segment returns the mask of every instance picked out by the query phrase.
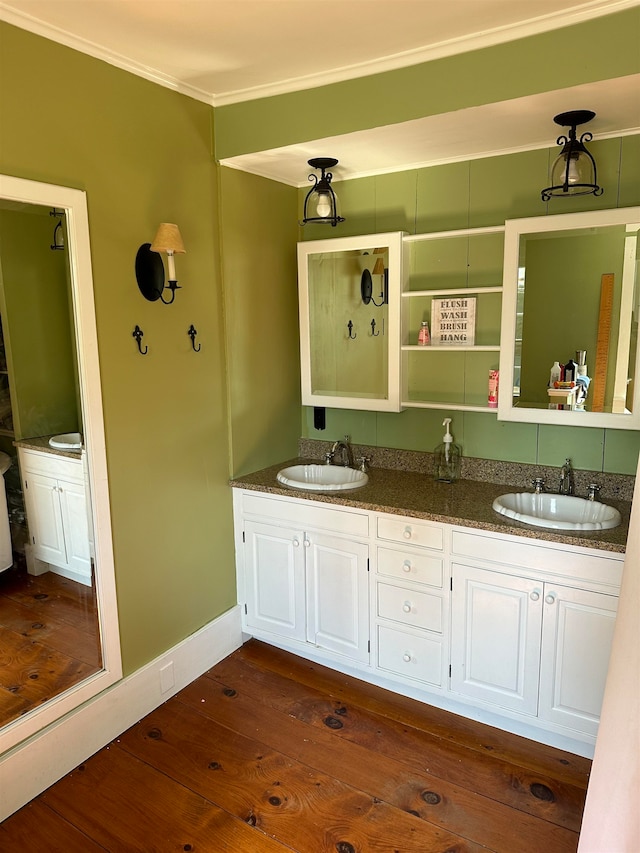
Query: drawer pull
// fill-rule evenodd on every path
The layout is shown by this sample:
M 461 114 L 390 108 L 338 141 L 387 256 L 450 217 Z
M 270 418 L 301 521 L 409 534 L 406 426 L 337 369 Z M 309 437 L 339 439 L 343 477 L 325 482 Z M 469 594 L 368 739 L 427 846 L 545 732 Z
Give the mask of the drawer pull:
M 411 662 L 412 658 L 410 653 L 406 652 L 403 655 L 403 661 L 407 663 Z
M 405 613 L 410 613 L 412 609 L 411 605 L 409 602 L 405 602 L 402 608 Z
M 409 573 L 411 572 L 411 563 L 409 560 L 405 560 L 402 567 L 404 572 Z
M 538 601 L 540 597 L 540 592 L 537 590 L 535 590 L 530 593 L 530 597 L 532 601 Z
M 412 537 L 412 532 L 411 528 L 407 526 L 404 531 L 403 533 L 403 537 L 409 541 Z

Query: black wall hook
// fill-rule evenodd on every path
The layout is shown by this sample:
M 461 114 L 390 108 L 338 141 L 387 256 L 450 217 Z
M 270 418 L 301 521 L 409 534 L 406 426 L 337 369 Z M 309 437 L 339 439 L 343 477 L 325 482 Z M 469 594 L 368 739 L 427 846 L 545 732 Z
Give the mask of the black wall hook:
M 357 334 L 353 334 L 353 322 L 350 320 L 347 325 L 348 329 L 348 335 L 350 339 L 355 339 L 357 336 Z
M 191 324 L 187 333 L 191 339 L 192 346 L 194 351 L 198 353 L 201 349 L 201 343 L 196 348 L 195 342 L 195 338 L 197 334 L 197 330 L 195 328 L 193 324 Z
M 137 324 L 132 334 L 132 335 L 136 340 L 140 354 L 146 355 L 148 351 L 148 346 L 145 345 L 144 351 L 142 348 L 141 341 L 143 336 L 143 332 Z
M 379 336 L 380 332 L 375 332 L 376 323 L 375 319 L 372 319 L 371 324 L 372 336 Z

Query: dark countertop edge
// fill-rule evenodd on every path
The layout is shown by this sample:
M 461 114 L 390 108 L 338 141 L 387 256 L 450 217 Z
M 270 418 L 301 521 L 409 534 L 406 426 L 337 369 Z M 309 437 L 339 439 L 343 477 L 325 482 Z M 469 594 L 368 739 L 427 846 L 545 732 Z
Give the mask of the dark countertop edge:
M 83 448 L 79 450 L 63 449 L 51 447 L 49 444 L 49 438 L 53 436 L 43 436 L 24 439 L 16 439 L 13 443 L 14 446 L 41 452 L 45 452 L 54 455 L 79 460 L 81 456 Z
M 469 480 L 461 480 L 452 485 L 435 483 L 428 475 L 388 469 L 372 469 L 368 472 L 370 479 L 367 485 L 352 492 L 329 493 L 298 490 L 280 485 L 276 478 L 278 471 L 290 465 L 303 464 L 319 464 L 318 460 L 295 458 L 251 473 L 233 478 L 228 482 L 231 487 L 365 510 L 409 517 L 554 543 L 571 545 L 625 554 L 631 503 L 626 501 L 605 501 L 621 511 L 622 521 L 618 528 L 589 532 L 561 531 L 524 524 L 500 515 L 493 510 L 491 505 L 494 498 L 510 491 L 522 491 L 520 487 Z M 404 495 L 408 494 L 410 486 L 419 483 L 424 493 L 418 501 L 404 501 L 385 493 L 385 480 L 405 481 L 407 488 L 401 489 Z M 442 492 L 436 496 L 436 490 L 446 490 L 446 498 L 457 495 L 456 503 L 465 504 L 458 514 L 451 508 L 427 507 L 431 495 L 435 503 L 442 502 Z

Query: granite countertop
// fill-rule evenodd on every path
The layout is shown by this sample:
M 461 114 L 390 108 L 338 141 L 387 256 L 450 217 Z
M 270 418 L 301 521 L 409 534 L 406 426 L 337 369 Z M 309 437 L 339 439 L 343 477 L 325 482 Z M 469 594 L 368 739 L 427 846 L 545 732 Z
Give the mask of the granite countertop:
M 43 436 L 24 439 L 18 439 L 13 442 L 14 446 L 49 453 L 53 455 L 61 456 L 69 458 L 77 459 L 81 458 L 82 450 L 77 450 L 53 448 L 49 444 L 49 438 L 53 436 Z
M 278 471 L 291 464 L 318 464 L 318 460 L 297 458 L 231 480 L 230 485 L 234 487 L 374 511 L 378 511 L 541 540 L 624 553 L 627 539 L 631 502 L 621 500 L 604 501 L 621 511 L 622 523 L 616 528 L 594 532 L 556 531 L 520 523 L 499 514 L 492 509 L 493 498 L 511 491 L 522 491 L 521 487 L 463 479 L 453 484 L 437 483 L 429 474 L 372 467 L 368 472 L 369 482 L 356 490 L 337 493 L 321 493 L 298 490 L 282 486 L 276 479 Z

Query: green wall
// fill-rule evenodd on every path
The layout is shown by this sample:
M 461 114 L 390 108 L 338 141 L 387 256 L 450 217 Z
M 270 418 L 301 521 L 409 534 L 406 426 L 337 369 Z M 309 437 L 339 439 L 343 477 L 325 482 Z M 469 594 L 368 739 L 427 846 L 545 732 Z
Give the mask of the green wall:
M 297 194 L 294 188 L 225 167 L 220 169 L 220 201 L 229 395 L 229 413 L 231 432 L 231 472 L 237 476 L 297 455 L 297 444 L 300 433 L 300 384 L 297 294 L 296 284 Z
M 11 395 L 14 433 L 15 439 L 77 431 L 82 428 L 77 407 L 75 352 L 71 322 L 66 253 L 50 249 L 57 220 L 50 217 L 47 209 L 32 207 L 28 212 L 23 210 L 0 210 L 0 304 Z
M 8 25 L 0 23 L 0 170 L 11 175 L 84 189 L 87 193 L 105 423 L 118 603 L 125 674 L 130 673 L 231 607 L 236 602 L 229 472 L 227 403 L 218 244 L 217 177 L 212 157 L 212 108 L 77 52 Z M 173 305 L 145 302 L 136 285 L 133 262 L 140 243 L 151 241 L 160 221 L 178 222 L 188 252 L 175 260 L 181 288 Z M 131 334 L 136 323 L 143 329 L 149 355 L 140 357 Z M 192 322 L 197 329 L 201 352 L 193 353 L 187 331 Z
M 337 226 L 335 236 L 399 230 L 416 233 L 502 224 L 505 219 L 640 204 L 640 135 L 594 142 L 589 146 L 598 164 L 599 178 L 606 191 L 600 198 L 555 199 L 545 205 L 540 200 L 540 189 L 545 185 L 550 159 L 556 156 L 556 149 L 540 150 L 336 183 L 335 187 L 347 222 Z M 452 416 L 454 436 L 467 456 L 546 465 L 561 465 L 569 455 L 577 468 L 615 473 L 635 474 L 640 446 L 640 432 L 632 431 L 545 426 L 497 421 L 496 414 L 442 410 L 408 409 L 400 413 L 381 413 L 328 409 L 326 430 L 320 433 L 313 428 L 313 408 L 303 408 L 303 436 L 332 440 L 348 433 L 354 442 L 375 446 L 430 451 L 441 441 L 443 416 Z M 474 240 L 464 240 L 461 246 L 452 245 L 454 253 L 435 256 L 433 243 L 412 244 L 410 289 L 436 286 L 427 273 L 435 267 L 443 286 L 501 284 L 501 270 L 495 268 L 496 252 L 492 250 L 484 257 L 474 254 Z M 449 373 L 443 358 L 437 399 L 444 399 L 453 384 L 465 381 L 463 372 Z M 476 360 L 486 373 L 485 353 L 467 355 L 466 372 L 473 371 Z M 317 239 L 321 225 L 303 232 L 303 239 Z M 299 207 L 307 189 L 299 189 Z

